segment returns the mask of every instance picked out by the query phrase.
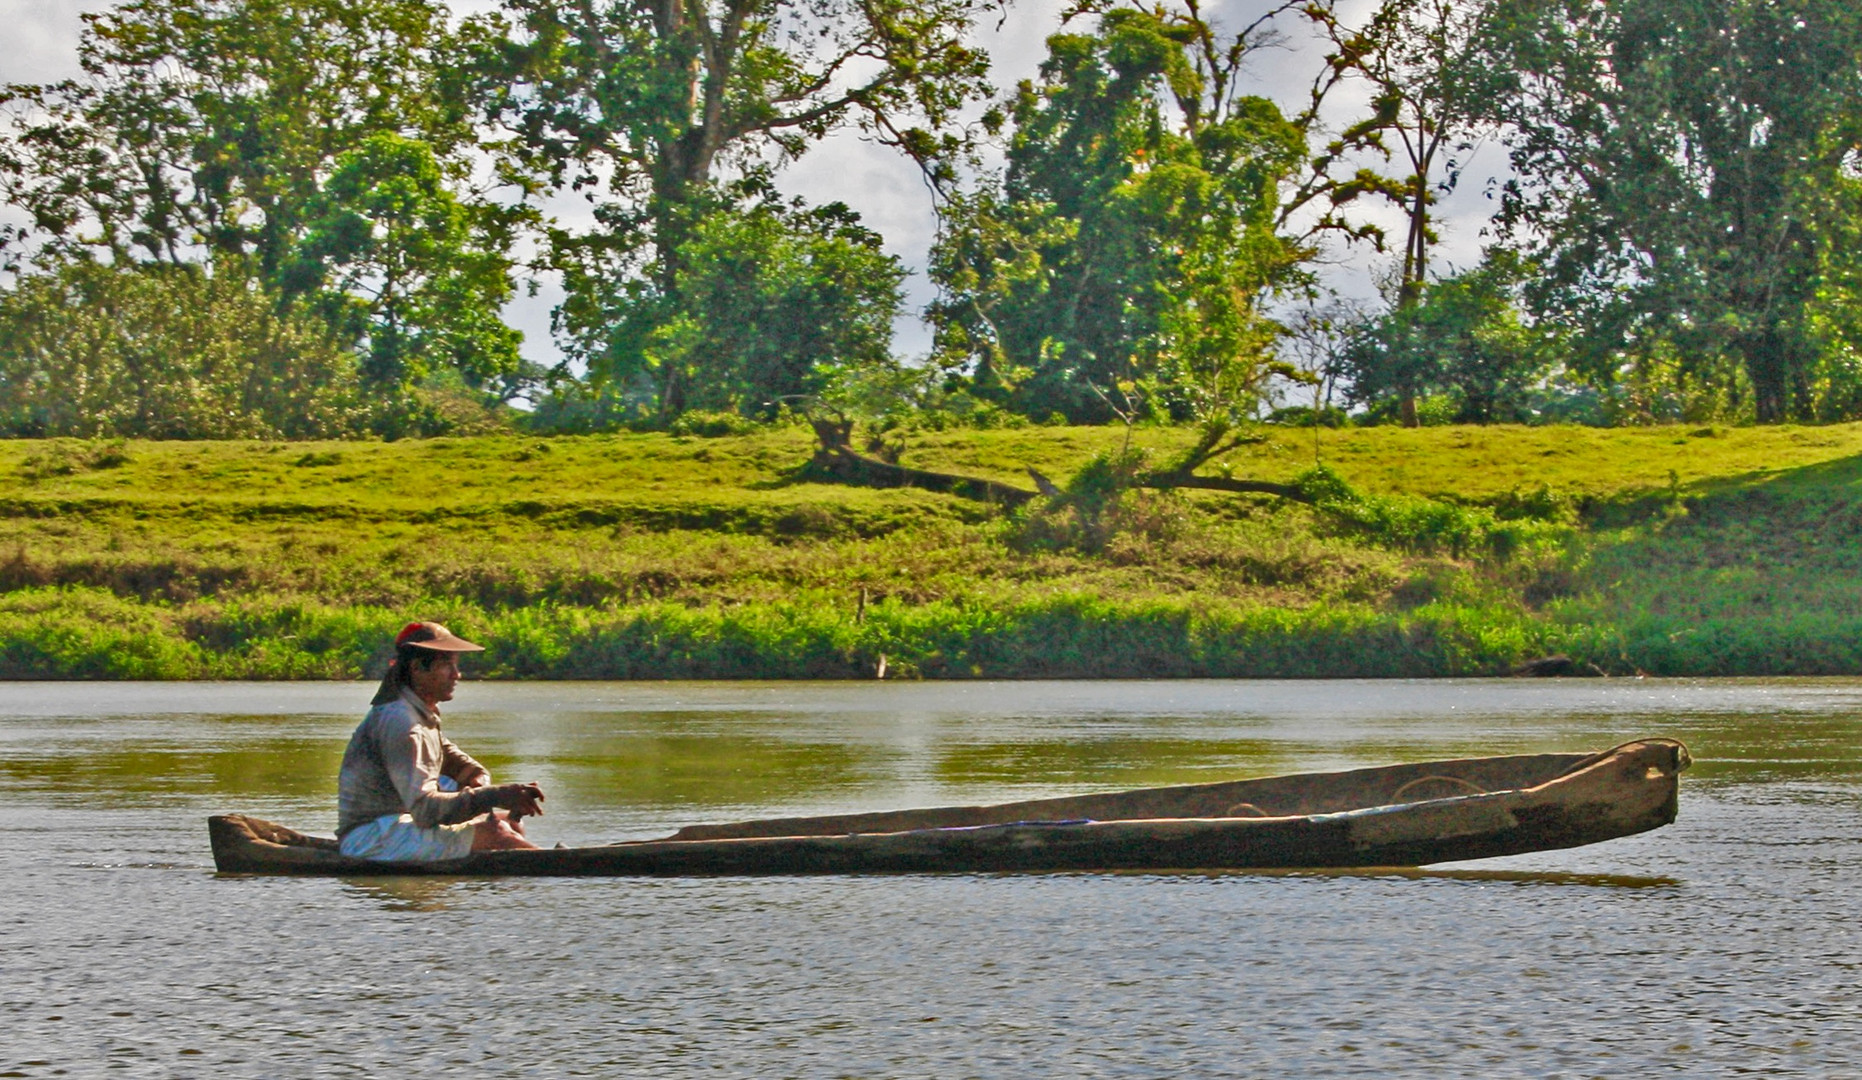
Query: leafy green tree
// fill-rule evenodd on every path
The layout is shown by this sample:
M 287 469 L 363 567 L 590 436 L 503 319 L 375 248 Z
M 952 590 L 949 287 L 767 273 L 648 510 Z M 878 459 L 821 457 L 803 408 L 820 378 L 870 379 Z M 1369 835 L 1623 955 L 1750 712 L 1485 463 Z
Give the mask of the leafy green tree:
M 285 276 L 292 289 L 320 296 L 335 321 L 366 341 L 365 379 L 374 387 L 396 387 L 421 380 L 437 368 L 451 367 L 473 387 L 498 386 L 498 398 L 506 401 L 522 389 L 527 370 L 517 351 L 522 336 L 499 320 L 497 312 L 511 294 L 511 216 L 495 208 L 460 200 L 450 188 L 443 167 L 428 144 L 390 133 L 377 133 L 339 157 L 311 212 L 308 232 Z
M 28 275 L 0 294 L 0 437 L 277 438 L 338 438 L 365 435 L 374 419 L 374 404 L 358 390 L 354 357 L 331 340 L 322 320 L 280 311 L 277 298 L 257 289 L 244 268 L 208 272 L 193 266 L 139 265 L 116 267 L 74 261 L 53 272 Z
M 1436 393 L 1450 393 L 1457 403 L 1456 421 L 1472 424 L 1529 420 L 1528 395 L 1549 369 L 1549 350 L 1534 329 L 1522 323 L 1515 299 L 1526 269 L 1508 252 L 1496 251 L 1477 269 L 1430 283 L 1412 303 L 1394 306 L 1387 314 L 1357 330 L 1343 356 L 1350 398 L 1355 403 L 1408 402 Z M 1413 425 L 1413 409 L 1402 421 Z
M 11 123 L 0 126 L 0 197 L 30 215 L 31 227 L 13 238 L 12 258 L 51 267 L 70 260 L 216 266 L 215 273 L 251 272 L 258 290 L 285 303 L 312 302 L 332 317 L 331 329 L 365 339 L 377 381 L 417 372 L 412 350 L 424 348 L 430 361 L 455 364 L 476 385 L 508 381 L 517 373 L 514 334 L 497 323 L 497 308 L 510 291 L 507 250 L 511 219 L 467 185 L 477 141 L 459 63 L 462 35 L 438 0 L 131 0 L 109 11 L 87 16 L 79 53 L 84 77 L 50 86 L 8 86 L 0 97 Z
M 1606 384 L 1638 366 L 1672 359 L 1685 377 L 1723 384 L 1746 396 L 1759 422 L 1817 417 L 1820 347 L 1813 313 L 1831 267 L 1829 243 L 1844 230 L 1842 200 L 1826 197 L 1841 187 L 1844 162 L 1858 146 L 1849 118 L 1862 98 L 1862 8 L 1843 0 L 1522 0 L 1490 6 L 1480 37 L 1488 66 L 1481 94 L 1490 119 L 1505 126 L 1516 178 L 1504 188 L 1501 221 L 1511 242 L 1545 268 L 1529 294 L 1536 309 L 1573 327 L 1576 368 Z
M 1833 143 L 1847 148 L 1840 167 L 1812 192 L 1815 210 L 1811 217 L 1818 259 L 1816 292 L 1807 310 L 1810 333 L 1819 348 L 1818 365 L 1807 380 L 1809 392 L 1816 403 L 1816 418 L 1827 422 L 1862 417 L 1862 152 L 1853 148 L 1862 145 L 1862 101 L 1857 101 L 1828 136 Z
M 85 77 L 49 86 L 10 86 L 5 98 L 16 123 L 4 174 L 6 200 L 29 211 L 48 243 L 81 252 L 104 251 L 117 260 L 196 261 L 202 246 L 219 255 L 251 256 L 269 279 L 285 268 L 306 228 L 306 215 L 338 156 L 384 130 L 422 137 L 446 155 L 472 144 L 468 113 L 440 75 L 454 44 L 443 5 L 422 0 L 132 0 L 106 12 L 88 15 L 79 54 Z
M 1052 260 L 1078 237 L 1079 221 L 1060 216 L 1052 202 L 1029 198 L 1010 200 L 998 183 L 986 182 L 973 192 L 955 191 L 942 206 L 940 235 L 930 255 L 928 271 L 941 293 L 928 310 L 935 329 L 936 355 L 949 368 L 970 368 L 969 382 L 981 392 L 1001 398 L 1033 371 L 1033 365 L 1048 356 L 1054 341 L 1046 338 L 1037 343 L 1009 339 L 1003 325 L 1020 332 L 1052 288 Z M 1008 354 L 1012 346 L 1027 365 L 1018 365 Z M 1023 346 L 1032 344 L 1032 353 L 1023 353 Z
M 1259 311 L 1263 294 L 1292 280 L 1305 252 L 1277 231 L 1280 187 L 1304 163 L 1304 136 L 1270 101 L 1237 93 L 1237 76 L 1261 23 L 1222 43 L 1193 3 L 1184 10 L 1116 8 L 1103 12 L 1096 34 L 1063 33 L 1050 37 L 1039 83 L 1025 82 L 1013 98 L 1007 168 L 999 181 L 951 205 L 930 268 L 942 294 L 931 310 L 947 362 L 972 365 L 976 386 L 1025 414 L 1096 421 L 1115 411 L 1105 394 L 1122 383 L 1179 416 L 1208 416 L 1248 407 L 1266 374 L 1265 356 L 1277 330 Z
M 670 373 L 677 365 L 654 364 L 647 355 L 681 324 L 708 317 L 682 291 L 695 269 L 684 261 L 709 243 L 694 236 L 713 212 L 757 220 L 759 210 L 730 202 L 731 182 L 800 156 L 819 138 L 849 126 L 914 157 L 934 180 L 943 178 L 963 140 L 952 130 L 958 108 L 985 92 L 986 55 L 966 40 L 973 21 L 993 0 L 646 0 L 505 0 L 506 34 L 486 52 L 482 73 L 492 88 L 488 112 L 510 130 L 503 147 L 508 170 L 540 191 L 581 193 L 592 205 L 593 227 L 551 229 L 549 255 L 568 292 L 556 323 L 572 355 L 595 372 L 622 376 L 645 365 Z M 691 384 L 674 378 L 660 386 L 668 414 L 685 408 Z M 849 310 L 850 327 L 865 316 Z
M 694 225 L 680 254 L 681 273 L 676 285 L 684 310 L 654 326 L 646 353 L 663 401 L 681 400 L 686 407 L 751 414 L 773 412 L 784 397 L 814 394 L 841 369 L 889 368 L 893 319 L 900 306 L 904 271 L 895 257 L 883 253 L 881 237 L 860 225 L 856 214 L 839 202 L 810 210 L 798 202 L 786 206 L 769 194 L 744 209 L 715 212 Z

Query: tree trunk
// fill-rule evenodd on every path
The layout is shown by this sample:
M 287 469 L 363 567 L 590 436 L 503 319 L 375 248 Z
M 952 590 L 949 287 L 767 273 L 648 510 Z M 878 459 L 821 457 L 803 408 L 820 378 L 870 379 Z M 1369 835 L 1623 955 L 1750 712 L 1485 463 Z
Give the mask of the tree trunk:
M 1762 424 L 1782 423 L 1788 416 L 1789 346 L 1784 336 L 1776 326 L 1767 326 L 1743 337 L 1739 343 L 1746 369 L 1754 390 L 1756 421 Z
M 654 244 L 659 256 L 658 283 L 665 297 L 675 297 L 681 268 L 679 256 L 690 223 L 684 214 L 693 186 L 709 180 L 713 131 L 704 126 L 712 110 L 706 109 L 701 120 L 686 122 L 656 138 L 654 159 L 650 169 L 653 191 Z M 652 7 L 664 78 L 681 87 L 683 117 L 698 115 L 705 88 L 726 74 L 707 71 L 701 32 L 690 24 L 686 0 L 652 0 Z
M 1405 312 L 1417 306 L 1421 301 L 1424 283 L 1419 273 L 1412 273 L 1420 264 L 1419 245 L 1417 241 L 1417 218 L 1411 217 L 1411 234 L 1406 243 L 1404 277 L 1399 287 L 1396 312 Z M 1414 389 L 1406 388 L 1399 393 L 1399 415 L 1402 426 L 1406 428 L 1418 428 L 1420 424 L 1417 409 L 1417 398 Z M 1426 214 L 1426 207 L 1417 206 L 1417 212 Z

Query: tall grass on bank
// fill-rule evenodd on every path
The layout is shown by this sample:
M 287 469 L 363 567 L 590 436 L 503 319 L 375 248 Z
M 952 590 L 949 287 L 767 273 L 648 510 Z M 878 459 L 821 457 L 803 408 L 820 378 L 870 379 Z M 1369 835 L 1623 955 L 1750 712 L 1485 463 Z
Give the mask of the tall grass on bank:
M 916 605 L 887 601 L 859 610 L 820 598 L 738 607 L 654 603 L 594 610 L 552 605 L 501 611 L 472 610 L 436 601 L 421 608 L 494 645 L 471 665 L 482 677 L 554 679 L 639 678 L 874 678 L 883 658 L 890 676 L 931 678 L 1386 677 L 1490 674 L 1542 651 L 1547 629 L 1509 612 L 1436 603 L 1396 614 L 1358 606 L 1300 610 L 1264 608 L 1212 609 L 1179 600 L 1121 602 L 1085 595 L 1063 595 L 1001 608 L 947 601 Z M 384 630 L 402 616 L 388 610 L 257 603 L 197 605 L 181 611 L 122 599 L 96 589 L 27 590 L 0 598 L 0 678 L 244 679 L 361 678 L 378 676 L 386 659 Z
M 1003 610 L 949 602 L 873 605 L 859 622 L 842 605 L 802 602 L 734 608 L 659 603 L 594 610 L 555 605 L 490 613 L 437 602 L 420 607 L 494 646 L 470 662 L 473 676 L 497 679 L 764 678 L 873 679 L 883 656 L 890 678 L 1402 678 L 1501 675 L 1526 660 L 1558 652 L 1612 674 L 1721 676 L 1838 675 L 1862 673 L 1862 616 L 1818 612 L 1753 619 L 1678 620 L 1655 617 L 1575 624 L 1503 607 L 1438 602 L 1395 613 L 1357 605 L 1302 609 L 1208 609 L 1180 601 L 1122 602 L 1064 595 Z M 0 678 L 107 679 L 350 679 L 378 677 L 386 661 L 384 642 L 405 613 L 383 609 L 253 603 L 178 612 L 89 589 L 25 591 L 0 598 Z

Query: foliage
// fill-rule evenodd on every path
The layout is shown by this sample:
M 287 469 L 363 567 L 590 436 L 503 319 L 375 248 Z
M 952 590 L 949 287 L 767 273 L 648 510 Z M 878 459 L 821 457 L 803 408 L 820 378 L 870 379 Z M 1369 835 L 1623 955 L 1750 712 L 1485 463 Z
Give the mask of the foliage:
M 1316 227 L 1374 241 L 1380 251 L 1385 247 L 1385 231 L 1374 222 L 1352 225 L 1337 211 L 1365 196 L 1376 196 L 1400 208 L 1405 220 L 1402 255 L 1396 277 L 1399 309 L 1414 303 L 1430 278 L 1432 249 L 1439 240 L 1433 206 L 1459 184 L 1463 154 L 1470 150 L 1481 126 L 1464 68 L 1475 61 L 1472 37 L 1484 5 L 1472 0 L 1381 0 L 1361 26 L 1347 25 L 1334 4 L 1309 4 L 1303 11 L 1326 35 L 1332 50 L 1314 87 L 1310 115 L 1316 117 L 1328 97 L 1343 87 L 1360 84 L 1370 92 L 1369 115 L 1346 126 L 1312 162 L 1315 181 L 1299 194 L 1306 202 L 1323 195 L 1328 205 Z M 1341 178 L 1332 173 L 1368 156 L 1399 161 L 1402 174 L 1390 177 L 1362 165 Z
M 470 386 L 455 369 L 442 368 L 400 393 L 381 397 L 371 431 L 383 439 L 426 438 L 447 435 L 489 435 L 509 432 L 520 424 L 525 414 L 486 395 L 481 388 Z
M 209 274 L 190 266 L 114 267 L 78 262 L 51 273 L 26 276 L 0 295 L 0 437 L 47 436 L 165 438 L 322 438 L 359 436 L 369 429 L 376 405 L 358 394 L 354 358 L 334 343 L 321 321 L 285 310 L 236 268 Z
M 689 410 L 673 420 L 667 429 L 673 436 L 693 436 L 705 438 L 715 438 L 744 435 L 756 430 L 758 424 L 730 411 L 717 411 Z
M 309 230 L 285 277 L 294 291 L 315 291 L 336 326 L 351 326 L 367 346 L 362 376 L 373 390 L 415 383 L 441 369 L 455 370 L 473 387 L 495 387 L 499 401 L 516 396 L 537 373 L 527 371 L 517 351 L 522 335 L 503 324 L 496 314 L 513 293 L 508 252 L 512 242 L 511 216 L 485 204 L 461 200 L 451 189 L 430 144 L 386 132 L 373 134 L 336 158 L 332 173 L 313 206 Z
M 1110 415 L 1103 393 L 1123 381 L 1147 388 L 1144 397 L 1178 417 L 1208 417 L 1249 410 L 1265 376 L 1265 355 L 1278 330 L 1258 310 L 1265 293 L 1292 280 L 1303 253 L 1277 231 L 1278 187 L 1301 164 L 1305 139 L 1269 100 L 1237 94 L 1235 76 L 1253 44 L 1249 28 L 1224 49 L 1197 12 L 1122 8 L 1105 11 L 1095 34 L 1063 33 L 1050 37 L 1040 83 L 1024 82 L 1013 100 L 1007 168 L 999 181 L 949 205 L 929 272 L 943 294 L 931 309 L 946 363 L 972 366 L 973 385 L 1024 415 L 1098 421 Z
M 1715 388 L 1762 423 L 1819 415 L 1819 352 L 1812 315 L 1841 225 L 1830 218 L 1846 157 L 1857 146 L 1850 121 L 1862 92 L 1862 12 L 1843 0 L 1535 0 L 1489 7 L 1480 40 L 1487 69 L 1479 95 L 1493 121 L 1505 125 L 1516 179 L 1505 186 L 1502 219 L 1515 246 L 1532 251 L 1544 269 L 1529 294 L 1538 312 L 1565 320 L 1573 332 L 1575 368 L 1604 383 L 1645 365 L 1670 363 L 1684 376 Z
M 323 312 L 337 346 L 367 340 L 372 389 L 400 389 L 440 366 L 454 366 L 474 385 L 495 385 L 503 398 L 521 376 L 515 333 L 498 321 L 497 310 L 509 293 L 511 215 L 467 187 L 476 142 L 457 69 L 460 40 L 442 3 L 424 0 L 133 0 L 85 18 L 80 79 L 47 86 L 13 86 L 0 93 L 9 121 L 0 131 L 0 195 L 31 217 L 31 227 L 14 237 L 13 266 L 48 272 L 88 259 L 118 266 L 213 266 L 213 275 L 246 274 L 252 289 Z M 195 436 L 223 433 L 219 428 L 185 428 Z
M 501 0 L 460 18 L 441 0 L 126 0 L 84 18 L 77 79 L 0 89 L 0 434 L 298 438 L 641 429 L 732 430 L 808 403 L 887 432 L 875 452 L 903 456 L 900 431 L 1109 421 L 1338 423 L 1342 401 L 1365 423 L 1836 421 L 1862 414 L 1862 13 L 1846 0 L 1283 0 L 1238 29 L 1218 27 L 1203 0 L 1082 0 L 1067 7 L 1038 75 L 992 106 L 975 23 L 1005 0 Z M 936 352 L 924 366 L 891 356 L 905 263 L 846 206 L 779 199 L 774 178 L 823 139 L 849 131 L 897 150 L 920 167 L 940 216 L 928 262 Z M 1441 268 L 1439 200 L 1459 185 L 1473 145 L 1497 137 L 1511 155 L 1483 263 L 1460 273 Z M 1297 113 L 1243 91 L 1247 72 L 1289 19 L 1303 20 L 1325 44 Z M 1325 238 L 1394 246 L 1382 314 L 1319 300 Z M 540 371 L 501 316 L 524 276 L 564 291 L 553 325 L 565 362 Z M 1070 503 L 1088 551 L 1152 526 L 1103 530 Z M 1001 139 L 1001 170 L 980 172 L 982 134 Z M 586 216 L 544 213 L 579 195 Z
M 547 256 L 569 293 L 556 318 L 571 357 L 605 376 L 631 380 L 637 372 L 657 372 L 665 381 L 645 384 L 668 416 L 700 402 L 686 394 L 708 390 L 683 378 L 691 349 L 706 344 L 706 289 L 722 286 L 705 262 L 731 230 L 763 234 L 785 222 L 796 235 L 851 239 L 852 216 L 830 207 L 817 222 L 756 202 L 763 167 L 800 157 L 813 142 L 849 125 L 916 158 L 932 177 L 941 177 L 962 141 L 950 130 L 956 110 L 982 92 L 987 57 L 964 40 L 981 0 L 825 0 L 730 0 L 717 4 L 507 0 L 508 25 L 483 48 L 479 72 L 486 114 L 506 124 L 510 137 L 501 144 L 508 172 L 539 192 L 580 193 L 591 202 L 595 226 L 584 231 L 552 226 Z M 897 271 L 886 270 L 868 296 L 849 296 L 849 309 L 798 329 L 805 335 L 832 323 L 841 335 L 858 334 Z M 732 303 L 768 304 L 764 279 Z M 727 401 L 762 392 L 739 384 L 715 392 Z M 752 180 L 748 201 L 733 197 L 732 178 Z M 768 246 L 788 242 L 757 234 L 743 238 Z M 786 386 L 794 380 L 774 372 L 762 381 Z M 817 288 L 816 304 L 834 299 Z M 819 353 L 799 360 L 804 371 Z
M 904 270 L 852 211 L 838 202 L 810 210 L 798 202 L 787 206 L 771 196 L 743 208 L 723 205 L 692 227 L 680 252 L 675 301 L 662 297 L 649 316 L 657 324 L 641 331 L 647 343 L 638 355 L 615 356 L 594 374 L 622 385 L 645 379 L 657 387 L 665 414 L 693 408 L 772 416 L 784 398 L 814 394 L 833 370 L 889 367 L 892 320 L 899 307 Z
M 1157 538 L 1169 533 L 1173 509 L 1162 496 L 1134 490 L 1149 456 L 1128 446 L 1100 452 L 1089 459 L 1073 474 L 1059 494 L 1040 501 L 1023 510 L 1013 526 L 1010 542 L 1029 549 L 1069 549 L 1100 554 L 1117 537 L 1136 534 Z
M 59 476 L 68 476 L 84 470 L 109 469 L 126 464 L 129 459 L 126 440 L 120 438 L 109 440 L 96 439 L 84 441 L 65 438 L 57 438 L 45 442 L 39 452 L 27 456 L 21 463 L 21 474 L 29 479 L 36 480 Z
M 626 428 L 651 411 L 650 401 L 635 389 L 604 380 L 594 383 L 572 378 L 555 378 L 549 384 L 547 389 L 534 397 L 534 407 L 522 417 L 522 429 L 544 434 L 570 435 L 617 431 Z
M 1495 251 L 1476 269 L 1428 284 L 1413 301 L 1358 329 L 1341 359 L 1350 384 L 1347 396 L 1354 403 L 1371 404 L 1390 397 L 1411 402 L 1438 393 L 1453 393 L 1457 406 L 1455 421 L 1473 423 L 1518 422 L 1530 419 L 1527 394 L 1550 367 L 1548 344 L 1520 320 L 1514 295 L 1527 270 L 1507 252 Z
M 814 402 L 843 418 L 867 425 L 873 432 L 883 432 L 907 426 L 939 427 L 976 418 L 978 403 L 961 391 L 951 393 L 944 385 L 944 374 L 937 367 L 887 363 L 836 365 L 821 370 L 822 380 Z
M 1810 218 L 1817 255 L 1816 292 L 1807 306 L 1807 332 L 1818 347 L 1818 365 L 1805 378 L 1805 389 L 1815 405 L 1815 419 L 1827 422 L 1862 415 L 1862 156 L 1854 148 L 1862 145 L 1862 103 L 1852 102 L 1846 112 L 1835 119 L 1825 137 L 1828 151 L 1843 148 L 1840 167 L 1831 175 L 1826 174 L 1808 196 L 1814 208 Z
M 1336 525 L 1356 532 L 1372 542 L 1422 554 L 1445 553 L 1457 558 L 1472 557 L 1506 561 L 1533 550 L 1545 550 L 1567 537 L 1571 523 L 1565 504 L 1547 493 L 1535 498 L 1522 498 L 1511 492 L 1499 508 L 1462 506 L 1453 502 L 1397 496 L 1368 496 L 1353 490 L 1337 473 L 1321 465 L 1297 477 L 1294 481 Z
M 1397 614 L 1356 607 L 1294 611 L 1261 608 L 1206 611 L 1180 601 L 1112 601 L 1078 593 L 1026 600 L 1005 609 L 952 601 L 912 606 L 885 601 L 868 607 L 862 620 L 811 599 L 753 608 L 646 603 L 602 611 L 547 606 L 511 612 L 447 605 L 443 618 L 493 646 L 473 673 L 492 678 L 553 679 L 628 678 L 872 678 L 883 655 L 894 678 L 1403 677 L 1488 674 L 1543 652 L 1548 634 L 1512 613 L 1439 603 Z M 403 617 L 394 611 L 267 601 L 201 605 L 186 615 L 91 591 L 0 594 L 0 677 L 154 679 L 244 678 L 251 679 L 357 678 L 369 673 L 373 653 Z
M 76 254 L 98 251 L 116 261 L 190 262 L 201 245 L 218 255 L 251 256 L 274 287 L 306 231 L 308 211 L 336 157 L 382 131 L 417 133 L 448 153 L 470 139 L 460 102 L 449 99 L 436 74 L 451 44 L 443 7 L 420 0 L 132 0 L 106 12 L 87 16 L 79 54 L 85 77 L 52 86 L 9 86 L 4 97 L 16 121 L 7 145 L 6 200 L 27 210 L 53 250 Z

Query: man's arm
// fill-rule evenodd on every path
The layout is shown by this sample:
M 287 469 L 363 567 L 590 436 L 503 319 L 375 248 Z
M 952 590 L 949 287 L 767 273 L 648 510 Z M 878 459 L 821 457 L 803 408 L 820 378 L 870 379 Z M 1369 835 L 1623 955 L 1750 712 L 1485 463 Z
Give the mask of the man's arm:
M 444 755 L 436 744 L 442 740 L 427 737 L 417 725 L 399 736 L 385 738 L 381 747 L 383 763 L 404 807 L 418 825 L 424 827 L 465 822 L 489 810 L 491 788 L 473 787 L 456 792 L 442 792 L 438 785 L 444 762 Z
M 485 767 L 441 735 L 440 740 L 442 762 L 440 773 L 455 780 L 461 789 L 490 785 L 491 776 Z

